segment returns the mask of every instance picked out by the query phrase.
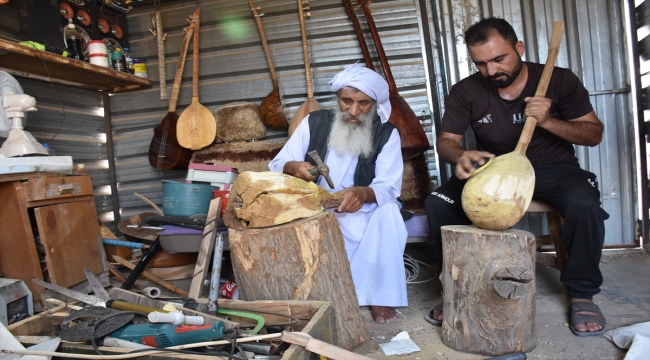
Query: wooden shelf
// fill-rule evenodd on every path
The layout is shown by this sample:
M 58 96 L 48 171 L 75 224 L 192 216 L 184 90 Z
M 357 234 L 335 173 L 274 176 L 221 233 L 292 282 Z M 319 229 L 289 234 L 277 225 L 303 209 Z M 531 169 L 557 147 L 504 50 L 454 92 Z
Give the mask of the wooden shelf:
M 52 81 L 57 83 L 98 90 L 106 90 L 113 93 L 151 87 L 151 80 L 126 73 L 61 56 L 14 43 L 0 38 L 0 69 L 18 76 L 29 77 L 41 80 L 50 81 L 50 75 Z

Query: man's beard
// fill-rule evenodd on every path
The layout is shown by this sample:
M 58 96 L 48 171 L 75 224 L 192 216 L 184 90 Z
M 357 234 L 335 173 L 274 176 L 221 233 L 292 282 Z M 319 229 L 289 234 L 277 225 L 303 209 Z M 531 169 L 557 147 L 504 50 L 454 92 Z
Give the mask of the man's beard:
M 523 66 L 523 62 L 519 56 L 519 61 L 517 65 L 510 75 L 504 72 L 499 72 L 492 76 L 487 77 L 490 82 L 497 88 L 505 88 L 511 85 L 515 80 L 521 71 Z M 506 76 L 504 80 L 495 80 L 502 76 Z
M 373 152 L 373 128 L 372 123 L 376 113 L 376 105 L 373 106 L 366 116 L 362 113 L 354 117 L 360 122 L 354 123 L 348 121 L 352 116 L 347 112 L 340 111 L 339 105 L 334 107 L 334 120 L 328 142 L 328 149 L 333 150 L 340 156 L 348 154 L 354 157 L 361 156 L 367 158 L 371 156 Z

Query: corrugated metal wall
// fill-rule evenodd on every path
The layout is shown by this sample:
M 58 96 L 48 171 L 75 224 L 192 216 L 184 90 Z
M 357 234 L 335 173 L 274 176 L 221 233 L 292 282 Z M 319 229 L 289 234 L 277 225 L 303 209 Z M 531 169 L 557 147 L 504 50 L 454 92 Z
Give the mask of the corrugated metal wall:
M 38 111 L 28 113 L 26 129 L 42 143 L 48 143 L 57 155 L 72 156 L 75 165 L 82 164 L 90 171 L 94 188 L 96 208 L 101 221 L 112 221 L 113 217 L 110 190 L 104 121 L 104 114 L 101 93 L 97 91 L 50 83 L 23 77 L 15 76 L 16 80 L 21 84 L 25 93 L 36 97 Z M 17 32 L 18 26 L 18 18 L 11 8 L 2 5 L 0 20 L 0 37 L 7 40 L 22 41 L 21 35 Z
M 633 134 L 629 93 L 630 89 L 627 67 L 623 4 L 621 0 L 470 0 L 459 1 L 443 0 L 431 0 L 429 11 L 437 13 L 438 18 L 439 36 L 432 39 L 435 45 L 439 42 L 437 58 L 441 70 L 438 74 L 440 101 L 444 104 L 445 91 L 458 81 L 476 71 L 468 55 L 463 39 L 464 30 L 482 17 L 496 16 L 508 20 L 526 46 L 524 58 L 528 61 L 545 62 L 552 23 L 558 20 L 564 21 L 566 26 L 557 65 L 571 69 L 583 82 L 590 93 L 590 99 L 605 128 L 602 144 L 593 148 L 576 146 L 576 152 L 583 168 L 598 175 L 603 207 L 612 216 L 606 222 L 606 233 L 605 246 L 632 245 L 635 241 L 636 200 Z M 544 216 L 532 215 L 525 217 L 518 226 L 528 229 L 538 234 L 547 231 Z
M 148 164 L 147 152 L 154 128 L 165 117 L 168 101 L 160 101 L 158 75 L 157 46 L 149 31 L 155 8 L 151 6 L 136 9 L 129 13 L 129 29 L 132 56 L 146 60 L 149 77 L 155 81 L 151 89 L 115 95 L 111 99 L 119 197 L 122 217 L 150 209 L 144 202 L 133 196 L 136 191 L 160 205 L 162 201 L 161 179 L 184 179 L 185 171 L 157 171 Z M 247 1 L 210 0 L 201 2 L 200 63 L 200 102 L 213 111 L 223 104 L 235 101 L 260 102 L 272 89 L 270 76 L 257 29 Z M 431 133 L 431 114 L 422 51 L 422 41 L 418 14 L 414 0 L 385 0 L 372 3 L 376 24 L 400 93 L 408 102 Z M 347 64 L 363 60 L 351 23 L 340 0 L 313 0 L 309 3 L 311 16 L 306 25 L 308 35 L 316 100 L 325 106 L 332 105 L 328 81 Z M 297 4 L 295 0 L 260 0 L 253 3 L 262 8 L 262 20 L 283 96 L 288 120 L 306 99 L 306 87 Z M 187 16 L 191 15 L 197 5 L 196 1 L 165 2 L 161 8 L 163 28 L 167 34 L 165 46 L 167 88 L 170 95 Z M 191 74 L 192 54 L 189 50 L 177 112 L 179 115 L 191 101 Z M 370 35 L 366 31 L 366 39 L 375 60 L 375 67 L 380 68 Z M 287 132 L 268 131 L 266 136 L 281 136 Z M 431 176 L 436 177 L 435 161 L 430 161 Z M 359 19 L 365 29 L 365 20 L 359 11 Z

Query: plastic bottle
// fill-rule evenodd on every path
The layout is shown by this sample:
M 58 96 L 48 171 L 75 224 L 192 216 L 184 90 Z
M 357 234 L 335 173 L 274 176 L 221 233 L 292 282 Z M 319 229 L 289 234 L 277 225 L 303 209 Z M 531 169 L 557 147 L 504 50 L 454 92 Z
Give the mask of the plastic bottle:
M 112 53 L 113 68 L 118 71 L 125 71 L 123 63 L 123 55 L 119 48 Z
M 125 47 L 123 48 L 123 52 L 125 63 L 126 71 L 132 74 L 134 73 L 133 66 L 133 59 L 130 53 L 130 49 Z
M 66 28 L 64 33 L 66 45 L 69 53 L 69 57 L 78 60 L 84 61 L 85 57 L 83 52 L 82 41 L 82 37 L 80 32 L 76 28 L 74 24 L 72 19 L 68 19 L 69 23 Z

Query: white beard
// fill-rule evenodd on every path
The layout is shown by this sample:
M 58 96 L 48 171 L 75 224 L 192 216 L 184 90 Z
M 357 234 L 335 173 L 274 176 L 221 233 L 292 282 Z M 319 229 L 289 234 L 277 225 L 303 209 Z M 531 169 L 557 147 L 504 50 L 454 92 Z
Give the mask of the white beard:
M 360 121 L 357 123 L 352 123 L 347 120 L 352 117 L 348 112 L 344 112 L 337 106 L 333 109 L 334 113 L 334 120 L 328 142 L 328 149 L 333 150 L 340 156 L 344 156 L 346 153 L 354 157 L 362 156 L 367 158 L 371 156 L 373 152 L 373 130 L 372 121 L 376 114 L 376 106 L 374 105 L 366 116 L 362 113 L 355 117 Z

